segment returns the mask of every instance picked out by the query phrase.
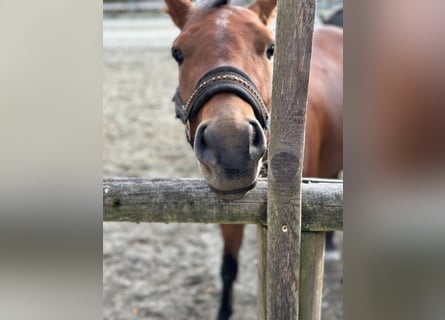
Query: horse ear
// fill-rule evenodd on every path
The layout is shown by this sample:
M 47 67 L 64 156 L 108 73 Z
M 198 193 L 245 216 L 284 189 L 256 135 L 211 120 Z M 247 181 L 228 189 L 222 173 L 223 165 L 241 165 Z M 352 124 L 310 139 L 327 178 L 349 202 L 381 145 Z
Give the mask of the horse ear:
M 277 0 L 258 0 L 251 4 L 248 8 L 258 14 L 259 17 L 262 22 L 267 25 L 269 20 L 270 19 L 275 8 L 277 3 Z
M 185 24 L 187 17 L 188 14 L 190 10 L 193 6 L 190 0 L 164 0 L 167 5 L 167 12 L 171 17 L 174 23 L 181 29 L 182 29 Z

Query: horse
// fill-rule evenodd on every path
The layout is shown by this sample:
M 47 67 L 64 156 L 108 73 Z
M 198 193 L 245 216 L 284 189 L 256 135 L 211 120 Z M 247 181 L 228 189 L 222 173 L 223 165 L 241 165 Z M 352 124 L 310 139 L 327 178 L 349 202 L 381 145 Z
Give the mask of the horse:
M 255 186 L 263 162 L 267 161 L 268 123 L 272 97 L 272 59 L 275 47 L 274 37 L 268 26 L 276 6 L 276 0 L 259 0 L 245 7 L 230 5 L 227 0 L 212 0 L 197 6 L 188 0 L 165 0 L 168 13 L 176 26 L 180 29 L 180 33 L 173 43 L 171 53 L 179 67 L 179 85 L 173 99 L 177 116 L 185 125 L 186 136 L 195 153 L 200 169 L 210 189 L 224 199 L 241 198 Z M 341 28 L 325 25 L 314 32 L 308 99 L 303 175 L 309 177 L 336 178 L 342 167 L 342 80 L 343 76 L 342 65 L 343 35 Z M 229 319 L 232 313 L 233 286 L 238 270 L 238 255 L 242 241 L 244 225 L 220 225 L 224 242 L 221 271 L 223 287 L 218 319 Z

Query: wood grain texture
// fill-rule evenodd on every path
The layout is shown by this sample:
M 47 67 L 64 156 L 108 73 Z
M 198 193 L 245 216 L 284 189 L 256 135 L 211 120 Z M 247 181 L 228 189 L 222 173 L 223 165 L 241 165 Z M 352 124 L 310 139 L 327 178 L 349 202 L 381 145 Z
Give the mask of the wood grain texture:
M 257 186 L 242 199 L 229 201 L 219 199 L 217 195 L 210 190 L 203 179 L 158 179 L 124 178 L 109 178 L 103 180 L 103 221 L 183 223 L 242 223 L 267 225 L 267 180 L 259 179 Z M 302 184 L 303 194 L 303 210 L 302 227 L 304 231 L 316 231 L 341 230 L 343 225 L 343 186 L 342 181 L 313 179 L 304 179 Z
M 267 319 L 267 287 L 266 289 L 267 281 L 266 277 L 267 261 L 267 227 L 259 225 L 257 227 L 257 286 L 257 320 L 263 320 Z
M 300 255 L 301 259 L 300 266 L 300 283 L 299 306 L 299 320 L 321 320 L 321 309 L 323 282 L 324 259 L 325 239 L 325 232 L 303 232 L 301 236 L 301 248 Z
M 268 231 L 267 283 L 267 319 L 273 320 L 278 319 L 294 320 L 298 319 L 300 268 L 301 212 L 301 179 L 303 158 L 307 96 L 310 63 L 315 9 L 315 0 L 279 0 L 278 5 L 276 36 L 276 53 L 274 64 L 272 104 L 269 154 L 267 219 Z

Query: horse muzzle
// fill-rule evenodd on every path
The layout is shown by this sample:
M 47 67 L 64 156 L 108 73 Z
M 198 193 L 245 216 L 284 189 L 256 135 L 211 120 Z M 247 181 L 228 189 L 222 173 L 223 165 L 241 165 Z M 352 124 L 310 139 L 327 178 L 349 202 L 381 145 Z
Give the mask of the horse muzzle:
M 230 121 L 225 122 L 223 121 L 205 122 L 201 123 L 196 132 L 194 142 L 194 146 L 195 154 L 199 162 L 201 170 L 205 178 L 212 190 L 221 195 L 243 195 L 254 187 L 258 178 L 263 156 L 266 151 L 266 138 L 262 129 L 258 122 L 255 120 L 246 119 L 237 123 Z

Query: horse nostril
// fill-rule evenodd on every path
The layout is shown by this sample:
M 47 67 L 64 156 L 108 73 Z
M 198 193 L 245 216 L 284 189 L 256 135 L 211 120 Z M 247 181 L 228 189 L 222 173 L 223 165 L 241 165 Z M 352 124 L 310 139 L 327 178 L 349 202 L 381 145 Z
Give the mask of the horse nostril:
M 194 147 L 195 149 L 199 148 L 203 148 L 207 147 L 207 140 L 205 136 L 205 131 L 207 127 L 207 125 L 203 125 L 205 124 L 199 126 L 195 134 L 194 143 Z
M 250 140 L 252 145 L 256 147 L 261 147 L 264 143 L 264 135 L 262 130 L 257 121 L 249 121 L 251 128 L 252 128 Z
M 195 153 L 198 159 L 199 160 L 204 163 L 209 163 L 213 158 L 213 154 L 208 141 L 206 134 L 207 125 L 203 124 L 198 127 L 198 128 L 195 134 L 194 145 L 194 147 Z
M 265 137 L 262 129 L 257 121 L 249 121 L 249 123 L 252 129 L 250 133 L 250 152 L 253 157 L 258 158 L 262 157 L 265 151 Z
M 259 136 L 259 133 L 254 129 L 252 133 L 251 140 L 252 145 L 256 147 L 260 144 L 261 140 Z
M 205 148 L 206 146 L 207 148 L 207 141 L 205 136 L 204 131 L 206 128 L 204 127 L 201 132 L 201 133 L 198 138 L 199 140 L 200 146 Z

